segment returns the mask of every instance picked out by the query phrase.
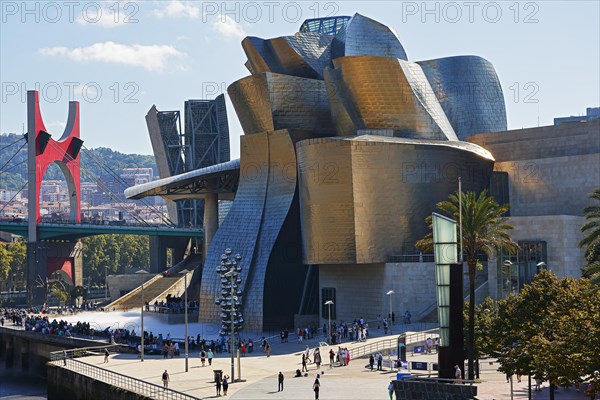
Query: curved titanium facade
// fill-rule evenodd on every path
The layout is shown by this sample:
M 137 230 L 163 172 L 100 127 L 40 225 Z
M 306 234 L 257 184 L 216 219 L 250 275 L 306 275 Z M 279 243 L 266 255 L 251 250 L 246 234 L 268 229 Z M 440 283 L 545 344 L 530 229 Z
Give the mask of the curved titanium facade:
M 431 86 L 441 106 L 460 140 L 466 140 L 467 136 L 475 133 L 506 131 L 507 125 L 505 103 L 502 89 L 493 65 L 489 61 L 477 56 L 456 56 L 418 62 Z
M 356 13 L 348 22 L 345 27 L 338 32 L 334 39 L 332 47 L 333 58 L 337 58 L 347 56 L 377 56 L 395 58 L 406 60 L 408 59 L 405 51 L 396 34 L 387 26 L 369 18 Z
M 402 60 L 383 57 L 360 56 L 362 57 L 343 57 L 334 60 L 335 69 L 340 73 L 326 73 L 331 108 L 336 110 L 331 114 L 342 117 L 341 123 L 336 121 L 335 125 L 343 130 L 338 135 L 350 134 L 366 129 L 390 129 L 394 131 L 394 136 L 441 140 L 457 140 L 454 130 L 447 119 L 419 65 Z M 349 126 L 346 114 L 352 122 Z
M 292 129 L 308 131 L 318 134 L 333 134 L 334 132 L 329 111 L 328 99 L 324 82 L 320 80 L 302 78 L 274 73 L 261 73 L 238 80 L 228 87 L 228 93 L 235 109 L 245 134 L 251 134 L 282 129 Z
M 264 308 L 272 309 L 271 318 L 279 318 L 289 324 L 289 318 L 298 308 L 305 271 L 298 256 L 297 261 L 292 257 L 278 261 L 276 265 L 272 265 L 271 258 L 276 253 L 275 248 L 281 230 L 285 223 L 296 192 L 297 183 L 295 153 L 293 136 L 300 140 L 306 136 L 301 134 L 292 135 L 286 130 L 242 136 L 242 149 L 239 187 L 235 199 L 229 212 L 213 239 L 207 256 L 201 282 L 200 305 L 203 311 L 203 318 L 214 321 L 219 319 L 220 307 L 215 305 L 214 300 L 221 294 L 220 276 L 215 269 L 220 263 L 220 257 L 227 246 L 242 256 L 242 282 L 245 328 L 260 331 L 269 323 L 264 321 Z M 277 291 L 265 292 L 265 282 L 270 279 L 267 275 L 268 268 L 276 276 L 283 280 L 289 279 L 285 286 L 285 290 L 296 295 L 283 302 L 273 294 Z M 299 228 L 290 236 L 299 238 Z
M 304 264 L 340 264 L 351 263 L 362 264 L 386 262 L 391 254 L 400 254 L 408 249 L 414 251 L 414 243 L 426 234 L 427 228 L 424 219 L 434 209 L 437 202 L 447 199 L 448 195 L 456 191 L 458 176 L 462 177 L 463 191 L 480 191 L 488 185 L 493 166 L 493 159 L 489 152 L 471 143 L 410 139 L 364 135 L 359 137 L 309 139 L 298 143 L 297 147 L 302 224 L 303 260 Z

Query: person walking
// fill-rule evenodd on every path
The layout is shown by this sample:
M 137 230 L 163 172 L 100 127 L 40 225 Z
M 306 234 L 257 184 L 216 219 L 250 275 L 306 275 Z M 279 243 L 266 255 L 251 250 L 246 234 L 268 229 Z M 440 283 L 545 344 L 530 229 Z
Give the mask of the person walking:
M 320 384 L 319 377 L 321 376 L 317 374 L 317 376 L 313 384 L 313 390 L 315 394 L 315 400 L 318 400 L 319 398 Z
M 335 355 L 335 351 L 334 353 L 333 349 L 330 349 L 329 353 L 330 365 L 330 369 L 334 367 L 333 366 Z
M 370 369 L 372 372 L 374 365 L 374 360 L 375 362 L 374 357 L 372 353 L 369 358 L 369 363 Z
M 459 366 L 457 365 L 454 366 L 455 370 L 455 383 L 458 384 L 462 384 L 462 372 Z
M 319 348 L 317 347 L 314 352 L 313 356 L 314 358 L 314 362 L 316 365 L 318 370 L 320 369 L 321 361 L 321 357 Z
M 217 374 L 215 381 L 216 390 L 216 394 L 217 396 L 221 396 L 221 390 L 222 384 L 221 375 L 219 374 Z
M 377 368 L 378 372 L 380 369 L 381 371 L 383 370 L 382 367 L 383 356 L 382 356 L 381 352 L 378 352 L 377 355 Z
M 390 400 L 393 400 L 394 389 L 393 385 L 393 381 L 390 381 L 389 385 L 388 386 L 388 391 Z
M 169 387 L 168 386 L 170 379 L 169 375 L 166 369 L 165 370 L 162 375 L 163 389 L 163 390 L 167 390 L 165 389 Z
M 278 375 L 278 392 L 281 391 L 283 391 L 284 377 L 284 376 L 281 371 L 280 371 Z
M 206 356 L 206 354 L 204 350 L 203 349 L 200 353 L 201 363 L 203 368 L 205 366 Z
M 267 343 L 265 347 L 265 351 L 267 358 L 270 357 L 271 349 L 271 347 L 269 343 Z
M 107 348 L 105 348 L 104 355 L 104 363 L 108 363 L 109 359 L 109 352 Z
M 210 348 L 207 353 L 207 355 L 209 366 L 213 365 L 212 364 L 213 357 L 213 353 Z
M 229 380 L 229 376 L 227 375 L 225 375 L 222 382 L 223 393 L 226 397 L 229 385 L 228 380 Z
M 301 372 L 304 372 L 306 369 L 306 372 L 308 372 L 307 363 L 306 355 L 303 353 L 301 357 L 302 357 L 302 362 L 301 360 L 302 368 Z

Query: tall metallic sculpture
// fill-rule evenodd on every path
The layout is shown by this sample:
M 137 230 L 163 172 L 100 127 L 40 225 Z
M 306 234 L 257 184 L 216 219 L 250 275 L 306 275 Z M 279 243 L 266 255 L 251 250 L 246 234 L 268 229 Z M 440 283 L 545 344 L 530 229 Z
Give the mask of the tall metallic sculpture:
M 462 178 L 463 190 L 481 191 L 488 184 L 494 161 L 490 153 L 479 146 L 461 141 L 467 135 L 482 130 L 500 130 L 506 127 L 505 108 L 499 81 L 491 64 L 482 58 L 471 56 L 445 58 L 420 62 L 409 61 L 397 35 L 386 26 L 356 13 L 352 16 L 306 20 L 297 34 L 271 39 L 248 37 L 242 41 L 251 75 L 231 84 L 228 92 L 242 126 L 239 185 L 231 209 L 212 240 L 203 271 L 200 292 L 200 305 L 206 320 L 218 322 L 221 310 L 215 303 L 221 292 L 221 276 L 211 267 L 220 263 L 221 249 L 234 247 L 245 261 L 241 274 L 245 327 L 254 330 L 291 327 L 294 314 L 307 307 L 301 303 L 310 297 L 311 278 L 307 274 L 307 265 L 326 264 L 363 265 L 367 274 L 371 263 L 385 263 L 390 255 L 400 253 L 425 233 L 424 217 L 432 211 L 436 203 L 455 191 L 458 177 Z

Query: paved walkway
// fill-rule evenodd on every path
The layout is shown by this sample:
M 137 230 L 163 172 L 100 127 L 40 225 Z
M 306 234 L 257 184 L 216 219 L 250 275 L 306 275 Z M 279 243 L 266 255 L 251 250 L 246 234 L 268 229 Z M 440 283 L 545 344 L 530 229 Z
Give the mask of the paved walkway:
M 228 397 L 234 400 L 293 399 L 313 399 L 312 384 L 317 373 L 321 372 L 321 400 L 329 400 L 388 399 L 387 385 L 396 375 L 387 371 L 371 371 L 365 368 L 367 359 L 350 360 L 350 366 L 329 368 L 328 364 L 323 364 L 321 370 L 317 372 L 315 364 L 309 365 L 308 377 L 294 378 L 294 370 L 301 368 L 299 353 L 306 345 L 294 343 L 283 344 L 273 343 L 274 354 L 267 358 L 260 350 L 252 355 L 242 358 L 242 378 L 246 381 L 230 384 Z M 230 359 L 223 355 L 213 360 L 213 365 L 202 367 L 196 351 L 189 360 L 189 373 L 184 372 L 185 362 L 183 357 L 164 360 L 161 356 L 147 356 L 143 363 L 133 355 L 119 354 L 111 355 L 109 363 L 103 363 L 103 356 L 95 356 L 79 359 L 94 365 L 160 385 L 162 372 L 167 368 L 171 378 L 170 388 L 201 398 L 217 398 L 213 381 L 213 369 L 221 369 L 225 374 L 230 375 Z M 511 400 L 510 387 L 504 375 L 495 371 L 497 365 L 486 364 L 481 375 L 482 383 L 478 385 L 478 400 Z M 514 381 L 513 392 L 513 399 L 527 399 L 527 380 L 525 376 L 521 383 Z M 561 390 L 557 394 L 556 400 L 584 400 L 586 396 L 573 390 Z M 426 355 L 421 354 L 410 357 L 408 361 L 437 361 L 436 354 Z M 280 370 L 285 375 L 284 392 L 277 392 L 277 375 Z M 532 392 L 533 399 L 549 399 L 547 384 L 541 393 Z M 364 342 L 345 344 L 349 348 L 363 345 Z M 369 339 L 367 343 L 381 340 L 381 337 Z M 329 349 L 325 348 L 321 352 L 324 356 Z

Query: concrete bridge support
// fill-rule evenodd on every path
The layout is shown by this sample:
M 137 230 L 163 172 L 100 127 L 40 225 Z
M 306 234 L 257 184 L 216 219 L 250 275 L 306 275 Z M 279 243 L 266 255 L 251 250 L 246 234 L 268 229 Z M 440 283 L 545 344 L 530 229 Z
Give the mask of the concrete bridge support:
M 45 303 L 47 291 L 47 278 L 58 279 L 64 283 L 68 290 L 71 286 L 83 285 L 83 267 L 82 244 L 78 241 L 39 241 L 27 243 L 27 266 L 28 300 L 29 304 L 34 305 L 40 305 Z

